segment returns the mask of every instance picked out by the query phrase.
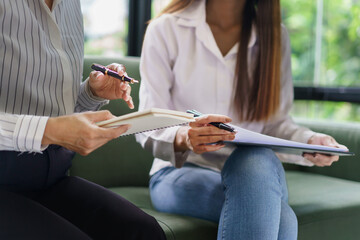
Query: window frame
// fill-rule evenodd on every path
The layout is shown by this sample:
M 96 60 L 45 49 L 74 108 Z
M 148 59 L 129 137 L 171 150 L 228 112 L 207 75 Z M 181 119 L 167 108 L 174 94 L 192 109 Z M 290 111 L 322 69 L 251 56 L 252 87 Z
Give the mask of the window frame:
M 127 56 L 140 56 L 141 52 L 143 39 L 148 22 L 151 18 L 151 6 L 152 0 L 129 0 L 129 13 L 128 40 L 127 38 L 128 43 L 128 47 Z

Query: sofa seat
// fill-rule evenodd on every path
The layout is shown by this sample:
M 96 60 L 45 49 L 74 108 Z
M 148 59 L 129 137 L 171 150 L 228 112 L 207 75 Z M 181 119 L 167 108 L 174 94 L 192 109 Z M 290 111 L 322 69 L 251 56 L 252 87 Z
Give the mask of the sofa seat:
M 316 174 L 296 171 L 287 171 L 286 175 L 289 191 L 289 201 L 297 216 L 299 223 L 299 239 L 355 239 L 360 236 L 360 183 Z M 215 223 L 189 217 L 165 213 L 161 213 L 155 210 L 152 206 L 148 187 L 112 187 L 111 190 L 130 201 L 137 206 L 157 219 L 165 231 L 168 239 L 216 239 L 217 226 Z M 339 227 L 344 231 L 338 231 Z
M 329 240 L 334 239 L 340 240 L 353 239 L 360 239 L 360 183 L 352 181 L 310 173 L 295 171 L 287 171 L 286 174 L 289 192 L 289 203 L 296 213 L 299 223 L 299 239 L 325 239 Z
M 165 232 L 168 240 L 179 239 L 195 240 L 202 239 L 216 239 L 217 231 L 217 224 L 212 222 L 194 218 L 190 217 L 182 216 L 171 214 L 158 212 L 152 206 L 148 187 L 114 187 L 109 189 L 130 201 L 137 206 L 149 214 L 156 218 L 159 223 Z

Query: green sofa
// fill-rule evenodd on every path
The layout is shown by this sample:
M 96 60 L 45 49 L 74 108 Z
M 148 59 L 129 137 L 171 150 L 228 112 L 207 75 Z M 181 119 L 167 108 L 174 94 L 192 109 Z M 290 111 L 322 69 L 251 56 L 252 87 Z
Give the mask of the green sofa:
M 315 167 L 304 167 L 293 165 L 285 165 L 289 191 L 289 200 L 298 218 L 299 226 L 299 239 L 324 239 L 328 240 L 335 239 L 360 239 L 360 124 L 354 124 L 298 120 L 299 124 L 309 127 L 315 131 L 326 133 L 332 135 L 340 142 L 346 145 L 357 154 L 353 157 L 344 157 L 330 167 L 319 168 Z M 149 172 L 152 162 L 152 155 L 141 148 L 133 136 L 125 136 L 111 141 L 99 149 L 87 156 L 76 155 L 69 174 L 79 176 L 104 186 L 119 194 L 156 218 L 165 231 L 168 239 L 189 240 L 216 239 L 217 227 L 215 223 L 189 217 L 158 212 L 152 206 L 148 190 Z M 130 76 L 140 79 L 139 72 L 139 58 L 127 57 L 113 59 L 109 58 L 86 57 L 84 64 L 84 77 L 89 75 L 91 63 L 99 63 L 104 65 L 114 62 L 122 63 L 127 67 L 127 71 Z M 115 115 L 121 115 L 131 111 L 124 102 L 116 100 L 103 108 L 108 109 Z M 132 89 L 132 95 L 136 106 L 138 106 L 138 84 L 133 84 Z

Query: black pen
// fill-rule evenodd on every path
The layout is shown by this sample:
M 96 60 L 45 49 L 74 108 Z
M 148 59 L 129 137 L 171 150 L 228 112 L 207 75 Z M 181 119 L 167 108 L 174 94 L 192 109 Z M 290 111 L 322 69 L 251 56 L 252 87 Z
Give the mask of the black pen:
M 226 124 L 219 122 L 210 122 L 209 124 L 214 126 L 220 129 L 222 129 L 230 132 L 234 132 L 235 130 L 234 128 Z M 198 117 L 202 115 L 203 114 L 195 110 L 187 110 L 187 113 L 190 113 L 194 115 L 194 117 Z
M 124 75 L 122 76 L 121 76 L 116 72 L 110 69 L 98 64 L 92 64 L 91 67 L 94 70 L 99 71 L 106 75 L 108 75 L 121 80 L 124 81 L 128 82 L 132 84 L 134 83 L 138 83 L 139 81 Z

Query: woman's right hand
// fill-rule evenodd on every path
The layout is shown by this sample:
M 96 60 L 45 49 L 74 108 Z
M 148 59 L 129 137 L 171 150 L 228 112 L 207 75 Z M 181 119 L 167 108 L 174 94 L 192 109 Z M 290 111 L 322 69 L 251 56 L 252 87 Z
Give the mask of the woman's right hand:
M 209 123 L 214 122 L 218 122 L 227 123 L 231 122 L 231 118 L 223 115 L 206 115 L 196 118 L 195 122 L 190 123 L 189 126 L 179 128 L 176 135 L 174 143 L 174 148 L 176 152 L 183 152 L 187 150 L 192 150 L 194 153 L 201 154 L 205 152 L 209 152 L 216 151 L 220 149 L 226 145 L 221 141 L 232 141 L 235 137 L 235 133 L 220 129 L 216 127 L 209 124 Z
M 101 121 L 110 119 L 114 117 L 109 111 L 105 110 L 105 111 L 90 112 L 78 113 L 66 116 L 54 117 L 48 119 L 42 141 L 42 145 L 56 144 L 83 155 L 87 155 L 104 144 L 113 139 L 118 137 L 124 133 L 129 129 L 130 125 L 123 125 L 116 128 L 105 128 L 99 127 L 94 123 Z

